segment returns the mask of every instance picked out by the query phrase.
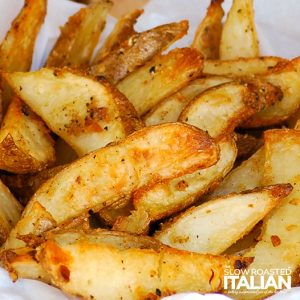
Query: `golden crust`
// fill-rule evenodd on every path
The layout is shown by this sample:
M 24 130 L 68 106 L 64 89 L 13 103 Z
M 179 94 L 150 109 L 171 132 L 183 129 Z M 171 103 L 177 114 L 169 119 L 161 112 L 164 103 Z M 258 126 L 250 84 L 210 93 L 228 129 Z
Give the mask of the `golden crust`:
M 109 81 L 115 84 L 119 82 L 131 73 L 167 48 L 176 41 L 186 34 L 188 29 L 188 21 L 180 21 L 182 22 L 162 25 L 141 33 L 138 33 L 132 36 L 102 60 L 90 68 L 89 72 L 96 76 L 104 76 Z
M 224 15 L 224 11 L 222 7 L 223 0 L 211 0 L 209 7 L 208 7 L 206 15 L 200 24 L 196 31 L 192 46 L 200 51 L 203 55 L 205 59 L 219 59 L 219 52 L 221 36 L 223 27 L 222 20 Z
M 112 2 L 109 0 L 102 0 L 83 8 L 77 12 L 77 13 L 70 17 L 66 24 L 61 29 L 61 34 L 50 54 L 46 63 L 46 67 L 61 67 L 65 66 L 80 67 L 87 67 L 89 64 L 95 47 L 96 47 L 99 37 L 105 26 L 107 15 L 112 6 Z
M 28 173 L 34 173 L 52 165 L 55 161 L 55 157 L 54 142 L 50 134 L 49 130 L 41 119 L 26 105 L 21 101 L 18 97 L 14 96 L 7 111 L 0 132 L 0 169 L 19 174 Z

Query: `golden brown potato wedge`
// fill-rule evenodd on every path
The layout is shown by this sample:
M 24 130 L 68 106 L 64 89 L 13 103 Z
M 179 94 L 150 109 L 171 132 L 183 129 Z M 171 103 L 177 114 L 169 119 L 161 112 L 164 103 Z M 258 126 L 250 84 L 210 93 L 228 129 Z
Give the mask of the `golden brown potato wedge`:
M 55 156 L 54 143 L 49 130 L 41 119 L 24 103 L 15 95 L 12 99 L 2 124 L 0 132 L 0 169 L 19 174 L 28 173 L 33 173 L 41 170 L 51 165 L 55 162 Z
M 250 271 L 259 269 L 268 270 L 275 268 L 278 269 L 288 270 L 291 275 L 291 281 L 294 286 L 300 283 L 299 273 L 300 257 L 300 232 L 299 219 L 300 213 L 299 176 L 300 170 L 299 166 L 300 140 L 300 131 L 289 129 L 271 130 L 265 133 L 265 154 L 266 158 L 263 184 L 276 184 L 280 182 L 290 182 L 293 186 L 293 190 L 289 196 L 265 219 L 262 229 L 261 239 L 252 250 L 244 255 L 254 255 L 254 261 L 249 267 Z M 254 290 L 256 294 L 250 293 L 242 289 L 244 293 L 242 299 L 259 299 L 264 298 L 269 294 L 277 292 L 270 287 L 265 290 Z M 261 276 L 254 276 L 254 283 L 260 282 Z M 288 281 L 287 275 L 282 274 L 283 278 Z M 265 283 L 268 278 L 268 274 L 264 276 Z M 274 276 L 277 283 L 278 281 L 278 276 Z
M 65 66 L 76 67 L 87 67 L 89 64 L 93 54 L 94 49 L 98 43 L 99 37 L 103 30 L 106 22 L 107 15 L 112 6 L 112 2 L 109 0 L 100 0 L 95 3 L 81 9 L 77 13 L 70 17 L 66 24 L 61 29 L 61 34 L 49 55 L 46 65 L 48 67 L 61 67 Z
M 200 51 L 203 55 L 205 59 L 219 59 L 219 53 L 220 43 L 223 25 L 222 24 L 222 20 L 224 15 L 224 11 L 222 7 L 223 0 L 211 0 L 209 7 L 208 7 L 206 15 L 200 24 L 196 31 L 192 46 Z
M 279 66 L 270 71 L 269 74 L 263 75 L 262 74 L 261 78 L 274 85 L 279 87 L 283 91 L 283 96 L 282 100 L 277 102 L 270 107 L 264 109 L 244 124 L 242 125 L 245 127 L 255 127 L 268 126 L 280 123 L 288 118 L 292 115 L 299 109 L 300 105 L 300 58 L 296 58 L 290 62 L 283 63 Z
M 34 72 L 25 73 L 17 72 L 4 75 L 16 94 L 20 96 L 28 106 L 44 120 L 50 129 L 62 138 L 81 156 L 94 150 L 103 147 L 112 142 L 120 140 L 132 132 L 142 127 L 143 125 L 138 118 L 134 109 L 130 102 L 115 88 L 104 80 L 99 81 L 67 69 L 56 69 L 47 68 Z
M 19 220 L 21 216 L 21 213 L 23 208 L 11 193 L 7 187 L 0 180 L 0 246 L 4 243 L 13 227 Z
M 143 234 L 147 232 L 150 222 L 164 218 L 184 209 L 192 204 L 201 196 L 209 191 L 209 189 L 218 184 L 229 172 L 232 168 L 236 159 L 237 151 L 235 143 L 232 137 L 226 137 L 218 143 L 220 150 L 220 159 L 216 164 L 206 169 L 198 170 L 191 174 L 185 175 L 178 178 L 157 184 L 148 190 L 142 190 L 134 194 L 133 203 L 135 210 L 132 211 L 130 216 L 118 218 L 113 228 L 116 230 L 128 231 L 134 233 Z
M 230 194 L 210 201 L 198 206 L 190 208 L 180 215 L 163 226 L 162 230 L 158 231 L 154 236 L 163 243 L 172 247 L 178 249 L 200 253 L 221 254 L 238 240 L 244 236 L 274 208 L 278 206 L 283 199 L 288 196 L 292 189 L 291 184 L 282 184 L 256 189 L 239 194 Z
M 277 64 L 282 64 L 288 60 L 278 57 L 266 56 L 264 57 L 242 58 L 238 58 L 234 60 L 205 60 L 204 65 L 203 73 L 210 75 L 231 76 L 236 77 L 247 76 L 251 76 L 265 73 L 273 69 Z
M 104 76 L 109 81 L 114 84 L 116 84 L 144 64 L 149 61 L 187 33 L 188 27 L 188 21 L 183 21 L 178 23 L 172 23 L 159 26 L 144 32 L 138 33 L 132 36 L 102 60 L 90 68 L 89 71 L 93 76 Z
M 205 199 L 208 200 L 221 196 L 226 195 L 232 193 L 239 193 L 244 191 L 253 189 L 262 185 L 262 180 L 264 172 L 264 168 L 265 158 L 264 148 L 262 147 L 254 154 L 247 160 L 245 161 L 239 166 L 231 171 L 220 184 L 211 194 L 205 196 Z
M 220 85 L 203 92 L 189 103 L 182 112 L 178 120 L 182 122 L 185 122 L 207 131 L 213 137 L 217 139 L 233 131 L 240 124 L 254 115 L 262 109 L 282 99 L 282 93 L 280 89 L 275 86 L 259 80 L 250 80 L 243 82 L 231 82 Z
M 19 249 L 3 251 L 0 254 L 0 258 L 5 268 L 8 272 L 12 280 L 15 281 L 19 278 L 34 279 L 43 281 L 50 284 L 51 281 L 48 275 L 44 270 L 37 260 L 35 256 L 36 254 L 36 250 L 28 247 L 20 248 Z
M 193 172 L 197 169 L 205 168 L 215 164 L 218 159 L 218 147 L 206 133 L 194 127 L 180 123 L 169 123 L 142 129 L 134 133 L 121 142 L 98 150 L 85 156 L 66 167 L 38 190 L 25 208 L 22 218 L 11 233 L 5 247 L 10 248 L 20 247 L 24 244 L 16 238 L 20 235 L 33 234 L 39 234 L 55 227 L 63 223 L 67 223 L 79 216 L 87 215 L 90 210 L 96 212 L 107 206 L 122 199 L 130 199 L 133 193 L 138 190 L 148 189 L 159 182 Z
M 134 10 L 119 19 L 114 28 L 110 34 L 105 40 L 103 45 L 97 53 L 93 61 L 93 64 L 97 64 L 113 51 L 120 47 L 120 45 L 131 37 L 135 33 L 134 26 L 136 22 L 139 17 L 143 12 L 143 10 Z
M 13 22 L 11 27 L 0 47 L 0 69 L 7 72 L 22 71 L 28 71 L 31 66 L 35 42 L 35 40 L 46 15 L 47 5 L 47 0 L 25 0 L 24 7 Z
M 35 41 L 41 26 L 43 24 L 47 8 L 47 0 L 25 0 L 24 6 L 17 17 L 14 20 L 9 31 L 0 46 L 0 70 L 8 72 L 19 71 L 26 71 L 30 70 L 34 49 Z M 5 113 L 12 97 L 12 92 L 5 81 L 0 76 L 0 86 L 1 114 L 0 118 L 2 118 L 2 108 L 4 113 Z
M 207 89 L 214 86 L 231 81 L 233 80 L 228 77 L 216 76 L 212 76 L 210 77 L 197 79 L 191 82 L 185 87 L 180 90 L 176 93 L 171 96 L 164 99 L 151 109 L 143 118 L 144 121 L 147 126 L 170 122 L 176 122 L 185 106 L 196 96 Z
M 233 0 L 233 2 L 225 23 L 223 29 L 221 38 L 220 49 L 220 60 L 235 59 L 239 57 L 255 57 L 259 56 L 259 44 L 256 31 L 254 19 L 253 0 Z
M 39 261 L 51 278 L 51 282 L 67 293 L 89 299 L 104 299 L 111 300 L 119 298 L 126 299 L 157 299 L 175 293 L 191 291 L 200 292 L 212 292 L 221 290 L 223 286 L 224 267 L 227 266 L 232 271 L 238 268 L 244 268 L 250 263 L 248 258 L 205 255 L 197 254 L 164 247 L 157 249 L 142 249 L 135 247 L 126 249 L 104 244 L 92 234 L 77 234 L 62 233 L 53 236 L 40 246 L 37 256 Z
M 203 58 L 199 52 L 195 49 L 189 48 L 183 48 L 179 49 L 176 49 L 165 55 L 160 55 L 145 65 L 129 75 L 117 85 L 118 88 L 132 103 L 140 116 L 146 113 L 164 98 L 173 94 L 185 86 L 191 81 L 201 74 L 203 65 Z

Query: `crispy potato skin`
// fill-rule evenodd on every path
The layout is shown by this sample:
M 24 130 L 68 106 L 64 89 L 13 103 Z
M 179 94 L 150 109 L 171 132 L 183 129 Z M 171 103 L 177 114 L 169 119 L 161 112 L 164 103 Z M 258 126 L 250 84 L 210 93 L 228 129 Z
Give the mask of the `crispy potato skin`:
M 258 149 L 262 147 L 263 143 L 263 142 L 262 138 L 258 138 L 254 136 L 247 133 L 243 134 L 236 134 L 236 142 L 238 150 L 237 160 L 245 160 L 252 156 Z
M 13 227 L 19 220 L 20 219 L 23 208 L 6 186 L 0 180 L 0 200 L 1 198 L 0 205 L 0 246 L 5 242 L 10 232 Z
M 220 43 L 223 25 L 222 27 L 222 19 L 224 15 L 224 11 L 222 7 L 223 0 L 211 0 L 209 7 L 208 7 L 206 15 L 198 27 L 193 41 L 192 46 L 200 51 L 203 55 L 205 59 L 219 59 L 219 53 Z
M 299 109 L 300 103 L 300 77 L 299 73 L 300 57 L 288 62 L 283 62 L 279 64 L 273 69 L 265 75 L 261 75 L 261 78 L 272 84 L 277 86 L 281 89 L 283 93 L 283 97 L 281 101 L 277 101 L 275 104 L 268 108 L 264 109 L 256 115 L 247 121 L 243 126 L 249 128 L 267 126 L 269 126 L 281 123 L 292 115 Z
M 96 64 L 103 60 L 106 56 L 110 54 L 110 52 L 114 51 L 119 48 L 121 44 L 127 40 L 135 33 L 134 26 L 137 21 L 138 17 L 145 11 L 141 10 L 135 10 L 120 18 L 119 20 L 110 34 L 105 40 L 103 45 L 96 55 L 93 61 L 93 64 Z
M 253 5 L 253 0 L 233 0 L 232 5 L 223 28 L 221 39 L 220 48 L 220 59 L 222 60 L 235 59 L 239 57 L 255 57 L 259 56 L 259 44 L 255 27 Z
M 134 131 L 143 127 L 143 123 L 139 119 L 135 110 L 131 103 L 114 87 L 103 79 L 99 81 L 82 73 L 67 69 L 59 69 L 45 68 L 38 71 L 29 73 L 24 73 L 18 72 L 4 75 L 14 90 L 38 115 L 42 117 L 51 130 L 62 138 L 76 151 L 79 156 L 83 155 L 113 142 L 120 140 Z M 40 87 L 43 91 L 41 96 Z M 52 90 L 56 91 L 55 95 Z
M 180 21 L 182 22 L 162 25 L 141 33 L 137 33 L 131 36 L 128 40 L 123 43 L 115 50 L 108 55 L 101 61 L 90 68 L 89 71 L 92 75 L 105 77 L 109 81 L 115 85 L 131 73 L 160 53 L 186 34 L 188 29 L 188 21 Z
M 112 6 L 112 2 L 109 0 L 102 0 L 97 2 L 99 3 L 92 4 L 80 10 L 75 14 L 69 18 L 68 22 L 61 28 L 61 34 L 50 54 L 46 63 L 46 67 L 61 67 L 66 66 L 83 68 L 88 66 L 90 62 L 95 46 L 96 47 L 99 37 L 103 30 L 106 22 L 107 15 Z
M 209 167 L 217 162 L 219 151 L 218 147 L 206 133 L 192 126 L 179 123 L 171 123 L 146 128 L 136 132 L 121 142 L 98 150 L 78 160 L 65 168 L 54 177 L 43 185 L 35 194 L 26 207 L 23 217 L 11 233 L 10 238 L 6 244 L 6 248 L 15 247 L 23 243 L 16 240 L 17 235 L 39 234 L 60 224 L 69 222 L 80 215 L 87 214 L 89 210 L 97 211 L 123 198 L 129 199 L 134 191 L 141 189 L 146 189 L 159 182 L 193 172 L 197 169 Z
M 77 240 L 70 238 L 65 239 L 63 235 L 48 240 L 39 247 L 37 257 L 43 267 L 51 277 L 52 283 L 58 286 L 68 293 L 90 299 L 104 299 L 111 300 L 119 298 L 128 299 L 158 299 L 179 292 L 191 291 L 204 292 L 220 291 L 223 285 L 224 265 L 234 270 L 237 265 L 246 267 L 251 260 L 238 257 L 203 255 L 181 251 L 165 247 L 158 249 L 139 249 L 135 247 L 124 249 L 120 249 L 112 245 L 104 244 L 87 234 L 83 236 L 77 236 Z M 77 267 L 82 264 L 86 265 L 84 269 Z M 112 274 L 110 270 L 115 270 Z M 107 277 L 109 271 L 111 275 Z
M 34 49 L 35 39 L 45 18 L 47 6 L 47 0 L 26 0 L 23 8 L 13 22 L 11 27 L 0 47 L 0 69 L 7 72 L 20 71 L 27 71 L 31 68 L 32 57 Z
M 205 60 L 204 64 L 203 73 L 209 75 L 231 76 L 236 77 L 247 76 L 251 76 L 266 73 L 275 68 L 277 64 L 281 64 L 287 62 L 287 60 L 279 57 L 269 56 L 262 56 L 260 57 L 239 58 L 232 60 Z
M 198 50 L 190 48 L 178 48 L 171 51 L 165 55 L 161 55 L 156 57 L 145 65 L 129 75 L 124 79 L 118 83 L 117 87 L 132 103 L 140 116 L 144 115 L 153 107 L 163 99 L 173 94 L 185 86 L 194 79 L 198 77 L 202 73 L 203 63 L 203 58 Z
M 199 206 L 193 207 L 173 219 L 163 226 L 162 230 L 156 233 L 155 237 L 163 243 L 172 247 L 179 249 L 201 253 L 221 254 L 228 248 L 245 235 L 275 207 L 279 205 L 282 199 L 288 196 L 292 190 L 291 184 L 281 184 L 262 188 L 257 188 L 251 191 L 247 191 L 240 194 L 230 194 L 226 196 L 209 201 Z M 210 224 L 210 228 L 206 228 L 205 224 Z M 232 218 L 233 215 L 238 215 L 238 218 Z M 223 219 L 223 225 L 218 221 Z
M 41 119 L 24 103 L 16 96 L 14 96 L 10 104 L 4 119 L 0 132 L 0 169 L 19 174 L 28 173 L 34 173 L 52 165 L 55 161 L 55 157 L 54 142 L 50 134 L 49 130 Z

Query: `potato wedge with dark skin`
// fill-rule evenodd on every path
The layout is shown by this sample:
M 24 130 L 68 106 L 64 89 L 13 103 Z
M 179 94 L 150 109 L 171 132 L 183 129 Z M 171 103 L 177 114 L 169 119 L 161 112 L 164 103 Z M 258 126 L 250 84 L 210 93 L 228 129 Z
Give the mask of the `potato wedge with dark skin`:
M 239 58 L 232 60 L 205 60 L 204 64 L 203 73 L 207 75 L 213 75 L 228 76 L 237 77 L 250 76 L 267 73 L 277 66 L 276 65 L 285 63 L 287 60 L 279 57 L 267 56 L 263 57 Z
M 159 26 L 144 32 L 134 34 L 126 41 L 121 44 L 117 49 L 112 52 L 101 61 L 91 67 L 88 71 L 91 74 L 95 76 L 102 76 L 112 83 L 116 84 L 143 65 L 162 52 L 175 42 L 186 34 L 188 29 L 188 21 L 183 21 L 178 23 L 172 23 Z
M 35 72 L 21 73 L 8 73 L 4 75 L 10 85 L 29 107 L 43 119 L 51 130 L 63 139 L 81 156 L 94 150 L 103 147 L 112 142 L 118 141 L 139 128 L 143 127 L 143 123 L 139 119 L 133 106 L 117 89 L 104 80 L 98 81 L 92 78 L 68 69 L 57 69 L 45 68 Z
M 223 60 L 235 59 L 239 57 L 255 57 L 259 56 L 259 44 L 255 26 L 253 4 L 253 0 L 233 0 L 233 2 L 224 25 L 221 38 L 220 49 L 220 59 Z
M 255 247 L 245 254 L 245 256 L 254 256 L 254 261 L 249 267 L 250 270 L 264 269 L 262 270 L 278 269 L 289 270 L 291 277 L 292 286 L 297 286 L 300 281 L 299 273 L 300 257 L 300 232 L 299 219 L 300 213 L 299 178 L 300 166 L 299 162 L 300 144 L 300 131 L 291 129 L 276 129 L 265 132 L 265 160 L 263 184 L 276 184 L 280 182 L 292 183 L 293 190 L 288 197 L 284 199 L 281 205 L 276 208 L 272 212 L 264 221 L 260 240 Z M 243 297 L 236 297 L 244 300 L 261 299 L 278 291 L 270 287 L 262 291 L 261 289 L 253 290 L 256 293 L 249 293 L 243 288 L 241 289 Z M 261 276 L 253 276 L 255 284 L 261 281 Z M 268 279 L 269 275 L 265 272 L 264 279 L 265 283 Z M 274 280 L 278 283 L 278 277 L 274 275 Z M 287 275 L 282 274 L 283 278 L 287 281 Z
M 291 193 L 293 187 L 289 184 L 278 185 L 270 186 L 245 192 L 241 194 L 231 194 L 218 198 L 212 200 L 203 204 L 189 209 L 164 225 L 162 229 L 155 233 L 154 237 L 161 241 L 161 242 L 174 248 L 189 251 L 200 253 L 221 254 L 238 240 L 244 236 L 273 209 L 280 205 L 281 201 Z
M 16 174 L 33 173 L 41 170 L 52 165 L 55 161 L 55 157 L 54 142 L 50 134 L 50 132 L 43 121 L 24 103 L 16 96 L 14 96 L 6 113 L 0 132 L 0 169 L 8 171 Z
M 93 64 L 97 64 L 113 51 L 120 47 L 120 45 L 131 37 L 135 33 L 134 26 L 137 21 L 139 17 L 143 12 L 143 10 L 134 10 L 119 19 L 114 28 L 110 34 L 105 40 L 103 45 L 97 53 L 93 61 Z
M 196 49 L 188 48 L 179 48 L 171 51 L 165 55 L 161 55 L 156 57 L 145 65 L 129 75 L 116 86 L 132 103 L 140 116 L 145 114 L 153 107 L 163 99 L 173 94 L 184 87 L 190 82 L 202 73 L 203 63 L 203 57 Z
M 46 64 L 47 67 L 62 67 L 67 66 L 72 67 L 83 68 L 88 66 L 92 57 L 94 49 L 104 28 L 106 22 L 106 18 L 112 6 L 112 2 L 109 0 L 102 0 L 81 9 L 77 13 L 70 17 L 66 24 L 61 29 L 61 34 L 48 57 Z
M 223 0 L 211 0 L 209 7 L 208 7 L 206 15 L 200 24 L 196 31 L 195 36 L 193 42 L 191 46 L 199 50 L 203 55 L 205 59 L 219 59 L 219 53 L 220 43 L 223 25 L 222 24 L 222 20 L 224 15 L 224 11 L 222 7 Z
M 228 77 L 216 76 L 212 76 L 210 77 L 197 79 L 191 82 L 185 87 L 180 90 L 176 93 L 164 99 L 151 109 L 150 112 L 143 116 L 143 120 L 147 126 L 152 125 L 160 124 L 170 122 L 176 122 L 185 106 L 196 96 L 207 89 L 214 86 L 227 82 L 234 80 Z
M 47 7 L 47 0 L 26 0 L 23 8 L 17 17 L 13 21 L 11 28 L 2 42 L 0 48 L 0 70 L 8 72 L 21 71 L 28 71 L 31 67 L 34 48 L 36 38 L 45 18 Z M 1 97 L 3 109 L 5 113 L 11 99 L 12 94 L 10 90 L 6 85 L 1 78 L 1 88 L 3 89 Z
M 176 293 L 193 291 L 203 293 L 220 291 L 223 286 L 223 280 L 225 265 L 232 271 L 245 268 L 251 260 L 247 258 L 206 255 L 187 252 L 165 247 L 157 248 L 117 247 L 110 244 L 105 244 L 92 233 L 83 234 L 66 232 L 52 236 L 37 249 L 37 258 L 46 272 L 50 275 L 52 284 L 57 286 L 67 293 L 89 299 L 103 299 L 112 300 L 120 298 L 129 300 L 148 299 L 156 299 Z M 86 268 L 80 268 L 83 264 Z
M 268 73 L 259 77 L 274 85 L 279 87 L 283 93 L 283 97 L 281 101 L 277 101 L 273 106 L 267 107 L 254 116 L 242 125 L 247 128 L 260 127 L 265 126 L 269 126 L 282 123 L 283 121 L 287 119 L 295 113 L 296 113 L 300 106 L 300 59 L 299 57 L 288 62 L 280 64 Z
M 170 123 L 141 129 L 115 145 L 107 146 L 85 156 L 66 167 L 54 177 L 43 185 L 35 194 L 26 207 L 22 218 L 13 230 L 5 246 L 6 249 L 10 248 L 21 247 L 24 243 L 16 238 L 20 235 L 40 234 L 59 225 L 68 223 L 79 216 L 87 215 L 90 210 L 96 212 L 122 199 L 130 199 L 133 193 L 138 190 L 148 189 L 159 182 L 193 172 L 197 169 L 206 168 L 217 163 L 219 151 L 218 147 L 206 133 L 192 126 L 179 123 Z
M 2 181 L 0 181 L 0 246 L 5 242 L 10 232 L 13 227 L 19 220 L 20 219 L 23 208 L 6 186 L 4 185 Z

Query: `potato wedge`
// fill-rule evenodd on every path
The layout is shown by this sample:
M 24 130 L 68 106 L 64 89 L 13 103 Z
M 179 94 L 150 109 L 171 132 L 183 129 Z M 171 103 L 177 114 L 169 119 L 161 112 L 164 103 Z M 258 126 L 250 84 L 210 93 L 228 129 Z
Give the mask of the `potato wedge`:
M 250 117 L 254 115 L 262 109 L 282 99 L 282 93 L 280 89 L 267 83 L 256 80 L 249 80 L 251 81 L 239 82 L 229 82 L 209 89 L 198 96 L 187 105 L 179 117 L 179 121 L 188 123 L 207 131 L 213 137 L 218 140 L 221 137 L 231 132 L 239 125 Z
M 278 206 L 283 199 L 288 196 L 292 189 L 291 184 L 282 184 L 256 189 L 240 194 L 231 194 L 215 199 L 196 207 L 192 207 L 163 226 L 162 230 L 156 232 L 154 236 L 161 242 L 174 248 L 189 251 L 200 253 L 221 254 L 238 240 L 244 236 L 274 208 Z
M 88 66 L 92 57 L 94 49 L 105 26 L 107 15 L 112 6 L 112 2 L 109 0 L 100 0 L 95 3 L 81 9 L 77 13 L 70 17 L 66 24 L 61 29 L 61 34 L 48 57 L 46 64 L 47 67 L 61 67 L 66 66 L 83 68 Z
M 120 45 L 131 37 L 135 33 L 134 26 L 137 21 L 139 17 L 143 12 L 143 10 L 134 10 L 119 19 L 114 28 L 110 34 L 105 40 L 103 45 L 97 53 L 93 61 L 93 64 L 97 64 L 113 51 L 120 47 Z
M 253 0 L 233 0 L 232 5 L 223 28 L 221 39 L 220 48 L 220 59 L 222 60 L 235 59 L 239 57 L 255 57 L 259 56 L 259 44 L 258 40 L 255 26 L 253 4 Z
M 263 74 L 271 70 L 278 64 L 283 64 L 288 60 L 278 57 L 266 56 L 264 57 L 240 58 L 233 60 L 205 60 L 204 64 L 203 73 L 209 75 L 230 76 L 237 77 L 248 76 L 252 77 L 254 75 Z
M 42 24 L 43 24 L 47 8 L 47 0 L 25 0 L 24 7 L 13 22 L 11 27 L 0 47 L 0 69 L 7 72 L 22 71 L 28 71 L 31 66 L 35 42 L 35 40 Z
M 7 80 L 16 93 L 21 97 L 28 106 L 44 120 L 50 129 L 62 138 L 81 156 L 94 150 L 103 147 L 112 142 L 118 141 L 134 131 L 144 126 L 139 120 L 133 107 L 129 101 L 116 89 L 104 80 L 100 82 L 91 77 L 87 77 L 73 71 L 65 69 L 56 69 L 46 68 L 35 72 L 25 73 L 17 72 L 4 75 Z
M 283 93 L 283 97 L 281 101 L 279 101 L 270 107 L 264 109 L 244 124 L 242 125 L 245 127 L 256 127 L 269 126 L 280 123 L 288 118 L 292 115 L 299 109 L 300 105 L 300 58 L 296 58 L 290 62 L 284 63 L 270 71 L 270 74 L 262 75 L 261 78 L 272 84 L 281 88 Z
M 143 115 L 147 112 L 164 98 L 173 94 L 185 86 L 191 81 L 201 74 L 203 65 L 203 59 L 200 53 L 196 49 L 188 48 L 183 48 L 179 49 L 175 49 L 167 54 L 156 57 L 151 61 L 145 65 L 129 75 L 116 86 L 129 100 L 133 104 L 139 115 Z
M 209 189 L 218 184 L 229 172 L 232 168 L 236 159 L 237 151 L 235 143 L 232 137 L 226 137 L 218 143 L 220 150 L 220 159 L 215 165 L 203 170 L 198 170 L 191 174 L 185 175 L 172 180 L 157 184 L 148 190 L 142 190 L 134 194 L 133 203 L 135 210 L 134 209 L 128 217 L 119 217 L 114 225 L 114 230 L 118 230 L 141 234 L 147 233 L 150 222 L 164 218 L 184 209 L 192 204 L 201 196 L 209 191 Z
M 134 247 L 126 249 L 104 244 L 91 234 L 77 234 L 62 233 L 53 236 L 40 246 L 37 256 L 39 261 L 51 278 L 51 282 L 68 293 L 88 299 L 105 299 L 109 300 L 118 299 L 157 299 L 174 293 L 191 291 L 200 292 L 208 292 L 219 291 L 223 286 L 224 267 L 228 266 L 233 272 L 237 267 L 245 268 L 249 263 L 249 259 L 245 258 L 206 255 L 196 254 L 164 247 L 157 249 L 142 249 Z M 82 264 L 86 268 L 81 268 Z
M 172 23 L 159 26 L 144 32 L 138 33 L 132 36 L 102 60 L 90 68 L 89 71 L 93 76 L 104 76 L 109 81 L 115 85 L 131 73 L 149 61 L 187 33 L 188 27 L 188 21 L 183 21 L 178 23 Z
M 209 7 L 208 7 L 206 15 L 200 24 L 196 31 L 194 39 L 192 43 L 192 47 L 196 48 L 202 53 L 205 59 L 219 59 L 219 52 L 221 36 L 223 27 L 222 20 L 224 15 L 224 11 L 222 7 L 223 0 L 211 0 Z
M 215 76 L 210 77 L 197 79 L 191 82 L 185 87 L 180 90 L 176 93 L 164 99 L 151 109 L 143 118 L 143 120 L 147 126 L 170 122 L 176 122 L 185 106 L 196 96 L 207 89 L 214 86 L 231 81 L 233 80 L 227 77 Z
M 55 162 L 55 156 L 54 143 L 49 130 L 41 119 L 25 104 L 16 96 L 14 96 L 10 104 L 2 124 L 0 132 L 0 169 L 19 174 L 28 173 L 33 173 L 41 170 L 51 165 Z
M 264 171 L 265 156 L 264 147 L 262 147 L 254 154 L 247 160 L 245 161 L 239 166 L 231 171 L 220 184 L 213 192 L 205 196 L 206 201 L 214 198 L 232 193 L 239 193 L 244 191 L 253 189 L 262 185 L 262 182 Z
M 0 246 L 4 243 L 13 227 L 19 220 L 21 216 L 22 209 L 23 209 L 21 205 L 20 204 L 11 193 L 7 187 L 0 180 Z
M 300 131 L 289 129 L 271 130 L 265 133 L 265 152 L 266 157 L 263 184 L 276 184 L 280 182 L 290 182 L 294 187 L 292 192 L 287 198 L 283 200 L 282 204 L 273 211 L 264 222 L 262 230 L 261 239 L 251 251 L 244 255 L 254 255 L 254 260 L 249 269 L 257 270 L 258 269 L 269 270 L 274 268 L 279 269 L 288 269 L 292 277 L 292 284 L 296 286 L 300 281 L 299 275 L 300 255 L 300 228 L 299 223 L 300 209 L 299 184 L 300 186 L 299 175 Z M 270 288 L 266 290 L 254 290 L 256 294 L 244 292 L 242 299 L 259 299 L 264 298 L 269 294 L 276 292 L 274 289 Z M 254 276 L 255 283 L 260 281 L 260 276 Z M 265 275 L 265 282 L 269 276 Z M 286 280 L 288 276 L 282 275 Z M 278 280 L 277 275 L 274 279 Z
M 21 241 L 16 239 L 19 235 L 34 234 L 39 234 L 55 227 L 63 223 L 67 223 L 79 216 L 83 216 L 92 210 L 96 212 L 109 205 L 122 199 L 130 199 L 134 191 L 146 189 L 159 182 L 193 172 L 197 169 L 205 168 L 215 164 L 218 159 L 218 147 L 206 133 L 192 126 L 179 123 L 172 123 L 144 128 L 131 135 L 121 142 L 98 150 L 85 156 L 66 167 L 54 177 L 45 183 L 35 194 L 26 207 L 22 218 L 11 233 L 10 237 L 6 244 L 5 249 L 19 247 L 23 245 Z
M 50 283 L 51 281 L 48 275 L 37 261 L 36 256 L 36 250 L 28 247 L 20 248 L 19 249 L 3 251 L 0 254 L 0 259 L 3 264 L 5 268 L 8 272 L 12 280 L 15 281 L 19 278 L 33 279 L 40 280 L 46 283 Z

